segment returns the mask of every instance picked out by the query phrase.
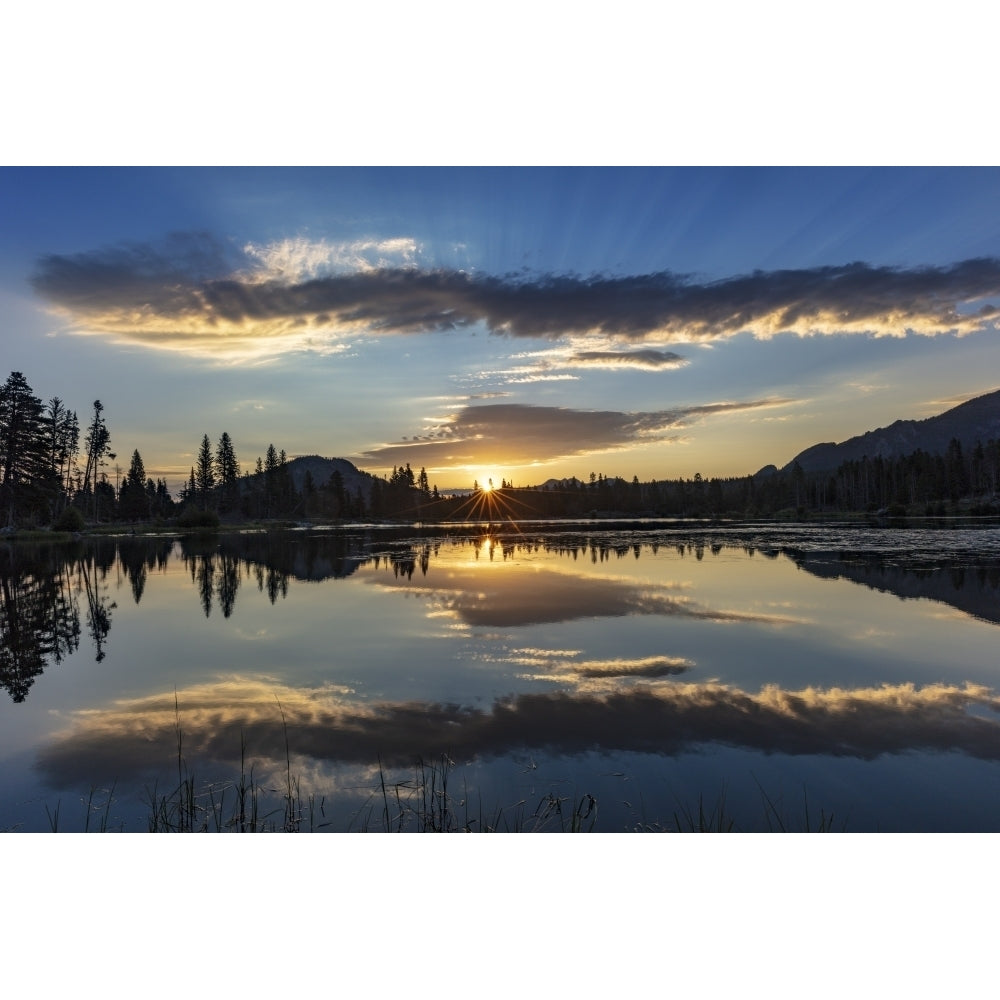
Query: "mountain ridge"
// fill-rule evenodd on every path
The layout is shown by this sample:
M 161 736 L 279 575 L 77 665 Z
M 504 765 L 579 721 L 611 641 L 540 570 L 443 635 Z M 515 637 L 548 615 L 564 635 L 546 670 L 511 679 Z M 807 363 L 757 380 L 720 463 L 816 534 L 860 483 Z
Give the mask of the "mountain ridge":
M 937 415 L 921 420 L 897 420 L 886 427 L 871 430 L 838 443 L 828 442 L 812 445 L 798 454 L 782 468 L 782 472 L 792 471 L 796 463 L 806 473 L 834 472 L 843 462 L 868 458 L 899 458 L 919 450 L 932 454 L 945 454 L 951 439 L 958 439 L 964 451 L 973 448 L 978 440 L 984 444 L 990 439 L 1000 439 L 1000 388 L 967 401 Z

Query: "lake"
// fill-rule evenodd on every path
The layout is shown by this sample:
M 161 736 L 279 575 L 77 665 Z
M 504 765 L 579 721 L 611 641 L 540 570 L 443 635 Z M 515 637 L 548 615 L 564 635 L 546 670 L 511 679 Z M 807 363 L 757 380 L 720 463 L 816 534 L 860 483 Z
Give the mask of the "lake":
M 591 523 L 313 528 L 184 538 L 109 536 L 65 544 L 5 543 L 0 551 L 0 830 L 286 829 L 332 831 L 444 829 L 650 831 L 681 829 L 903 831 L 994 831 L 1000 828 L 1000 528 L 927 528 L 599 521 Z

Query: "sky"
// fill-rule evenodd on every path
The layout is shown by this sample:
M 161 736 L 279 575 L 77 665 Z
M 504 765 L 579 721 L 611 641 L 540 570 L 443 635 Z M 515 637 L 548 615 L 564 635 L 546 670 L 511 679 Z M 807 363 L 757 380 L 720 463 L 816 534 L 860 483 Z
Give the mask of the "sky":
M 1000 386 L 1000 170 L 992 168 L 856 167 L 330 167 L 298 168 L 8 167 L 0 169 L 0 299 L 5 317 L 3 374 L 20 370 L 43 401 L 58 395 L 87 425 L 94 399 L 101 399 L 120 465 L 138 448 L 150 476 L 185 480 L 203 435 L 230 434 L 242 466 L 250 469 L 271 443 L 291 456 L 343 457 L 378 475 L 408 463 L 444 490 L 502 478 L 519 486 L 592 473 L 638 479 L 747 475 L 822 441 L 839 441 L 900 418 L 921 419 Z

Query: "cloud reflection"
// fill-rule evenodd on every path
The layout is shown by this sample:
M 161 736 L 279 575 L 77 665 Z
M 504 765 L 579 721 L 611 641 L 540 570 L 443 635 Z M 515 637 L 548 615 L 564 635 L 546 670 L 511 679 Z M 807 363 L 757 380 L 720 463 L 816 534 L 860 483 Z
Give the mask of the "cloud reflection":
M 686 672 L 694 666 L 694 661 L 679 657 L 655 656 L 628 659 L 620 658 L 577 660 L 575 651 L 532 649 L 513 650 L 506 656 L 491 657 L 491 662 L 507 663 L 531 669 L 520 675 L 523 679 L 555 682 L 572 687 L 576 692 L 610 690 L 631 683 L 646 683 L 676 676 Z
M 423 577 L 418 585 L 407 577 L 383 575 L 371 578 L 373 582 L 388 589 L 425 593 L 431 597 L 431 614 L 437 617 L 450 617 L 472 627 L 501 628 L 574 621 L 579 619 L 647 615 L 690 618 L 726 623 L 737 622 L 782 626 L 796 623 L 801 620 L 788 616 L 709 608 L 689 597 L 684 583 L 640 584 L 616 577 L 592 575 L 584 576 L 533 566 L 525 570 L 498 565 L 491 572 L 489 563 L 470 566 L 453 565 L 440 575 Z
M 396 767 L 448 751 L 455 759 L 499 756 L 525 749 L 570 754 L 592 751 L 630 751 L 674 755 L 710 742 L 770 753 L 843 756 L 864 759 L 913 751 L 951 751 L 986 760 L 1000 760 L 1000 699 L 990 688 L 969 684 L 787 690 L 769 684 L 756 693 L 718 683 L 645 686 L 602 694 L 520 694 L 496 701 L 489 710 L 456 704 L 413 701 L 366 704 L 352 699 L 342 687 L 292 688 L 271 679 L 233 677 L 176 692 L 171 692 L 114 704 L 103 710 L 76 712 L 71 728 L 40 751 L 37 766 L 49 784 L 60 787 L 108 779 L 123 779 L 166 770 L 176 759 L 178 723 L 187 756 L 238 764 L 244 737 L 252 760 L 284 762 L 287 745 L 296 758 L 369 765 L 378 759 Z

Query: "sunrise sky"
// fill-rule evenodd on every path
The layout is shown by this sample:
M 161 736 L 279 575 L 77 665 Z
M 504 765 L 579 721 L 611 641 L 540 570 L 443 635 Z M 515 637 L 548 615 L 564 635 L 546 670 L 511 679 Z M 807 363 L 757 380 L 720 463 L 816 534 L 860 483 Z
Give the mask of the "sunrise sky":
M 114 448 L 125 457 L 138 447 L 150 475 L 184 479 L 204 433 L 214 441 L 227 430 L 245 468 L 272 443 L 289 454 L 345 457 L 375 474 L 408 462 L 442 488 L 468 486 L 489 474 L 524 485 L 593 471 L 632 479 L 747 474 L 822 440 L 840 440 L 899 418 L 921 418 L 1000 386 L 1000 170 L 948 168 L 574 168 L 3 169 L 0 173 L 0 273 L 5 373 L 20 369 L 42 399 L 58 395 L 86 421 L 94 398 L 103 401 Z

